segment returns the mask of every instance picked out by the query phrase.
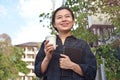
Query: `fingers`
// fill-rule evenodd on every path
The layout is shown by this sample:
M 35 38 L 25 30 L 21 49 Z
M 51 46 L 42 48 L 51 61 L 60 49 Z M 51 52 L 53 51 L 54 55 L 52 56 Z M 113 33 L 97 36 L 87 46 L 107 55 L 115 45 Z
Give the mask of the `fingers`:
M 68 56 L 64 54 L 60 54 L 59 62 L 60 60 L 60 62 L 64 61 L 69 60 L 69 57 Z
M 68 56 L 64 54 L 60 54 L 61 58 L 59 58 L 59 62 L 60 68 L 65 69 L 69 69 L 69 64 L 70 66 L 71 61 Z
M 67 58 L 68 56 L 64 54 L 60 54 L 60 57 L 63 58 Z
M 47 39 L 44 44 L 45 45 L 49 43 L 49 41 Z
M 51 43 L 50 45 L 48 40 L 46 40 L 44 44 L 45 45 L 44 50 L 46 54 L 47 55 L 52 54 L 54 50 L 54 47 Z

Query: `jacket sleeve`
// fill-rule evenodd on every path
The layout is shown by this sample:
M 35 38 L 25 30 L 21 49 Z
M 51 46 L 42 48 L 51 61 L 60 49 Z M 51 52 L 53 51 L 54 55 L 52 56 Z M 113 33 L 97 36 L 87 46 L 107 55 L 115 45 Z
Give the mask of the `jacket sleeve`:
M 41 64 L 45 56 L 44 47 L 44 42 L 43 42 L 39 51 L 37 54 L 35 61 L 34 69 L 34 73 L 35 73 L 37 77 L 41 78 L 44 74 L 43 75 L 40 71 L 42 70 L 40 70 Z
M 91 51 L 89 46 L 85 41 L 85 44 L 83 48 L 83 54 L 82 59 L 82 63 L 79 64 L 83 72 L 85 80 L 95 80 L 97 68 L 97 64 L 96 59 L 94 55 Z

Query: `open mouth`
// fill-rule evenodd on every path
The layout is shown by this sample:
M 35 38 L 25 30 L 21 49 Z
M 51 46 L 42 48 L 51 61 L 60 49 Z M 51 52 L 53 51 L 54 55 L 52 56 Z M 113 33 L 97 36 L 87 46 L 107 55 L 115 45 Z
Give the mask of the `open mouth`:
M 61 25 L 64 27 L 68 26 L 68 23 L 62 23 Z

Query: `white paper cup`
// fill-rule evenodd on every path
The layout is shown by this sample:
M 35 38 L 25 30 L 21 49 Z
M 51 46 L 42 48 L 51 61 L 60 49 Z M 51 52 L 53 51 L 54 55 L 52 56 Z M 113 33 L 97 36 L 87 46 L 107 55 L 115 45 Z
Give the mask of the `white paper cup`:
M 56 35 L 48 35 L 50 36 L 46 36 L 46 40 L 50 41 L 49 42 L 48 44 L 53 44 L 55 50 L 56 48 Z

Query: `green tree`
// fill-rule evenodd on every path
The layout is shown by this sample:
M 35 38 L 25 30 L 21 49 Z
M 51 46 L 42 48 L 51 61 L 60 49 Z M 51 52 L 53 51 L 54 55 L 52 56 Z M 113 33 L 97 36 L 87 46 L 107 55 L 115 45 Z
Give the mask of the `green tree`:
M 21 49 L 16 47 L 11 44 L 11 38 L 6 34 L 1 34 L 0 37 L 0 80 L 5 80 L 9 79 L 16 80 L 16 79 L 18 76 L 18 72 L 20 72 L 27 73 L 28 71 L 27 67 L 26 69 L 27 64 L 21 60 L 21 57 L 23 53 Z
M 96 15 L 96 13 L 108 14 L 109 15 L 109 19 L 116 29 L 114 31 L 114 35 L 116 35 L 116 33 L 120 32 L 120 15 L 119 17 L 120 13 L 120 0 L 73 0 L 75 1 L 71 0 L 67 0 L 66 2 L 66 6 L 67 6 L 71 7 L 77 16 L 75 17 L 77 18 L 76 21 L 77 21 L 79 26 L 82 27 L 80 26 L 85 27 L 87 24 L 87 16 L 90 15 Z
M 108 80 L 119 80 L 120 78 L 120 65 L 119 67 L 120 63 L 120 62 L 118 58 L 117 59 L 115 55 L 117 54 L 117 49 L 112 45 L 114 44 L 108 44 L 106 45 L 102 45 L 96 48 L 96 55 L 98 62 L 98 68 L 101 63 L 102 65 L 102 61 L 101 58 L 104 58 L 105 62 L 105 69 Z
M 5 55 L 4 53 L 0 52 L 0 80 L 14 79 L 17 77 L 18 72 L 16 68 L 14 63 L 12 62 L 14 61 L 11 61 L 10 57 Z

